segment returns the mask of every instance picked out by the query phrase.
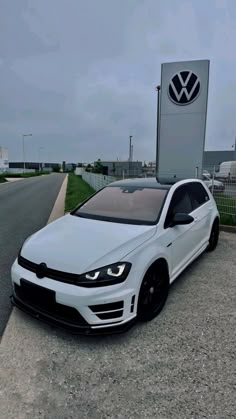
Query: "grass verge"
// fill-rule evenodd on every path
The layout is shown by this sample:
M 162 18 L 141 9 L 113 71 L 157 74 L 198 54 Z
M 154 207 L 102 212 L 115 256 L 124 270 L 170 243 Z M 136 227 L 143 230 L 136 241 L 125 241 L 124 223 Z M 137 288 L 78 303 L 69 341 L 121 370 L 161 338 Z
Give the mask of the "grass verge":
M 6 182 L 5 177 L 2 176 L 4 175 L 0 175 L 0 183 L 2 183 Z
M 67 188 L 65 203 L 65 212 L 68 212 L 75 208 L 79 203 L 84 201 L 85 200 L 95 192 L 93 188 L 84 181 L 81 176 L 78 176 L 74 174 L 69 174 Z
M 36 172 L 29 173 L 31 172 L 25 173 L 4 173 L 4 177 L 7 178 L 27 178 L 32 177 L 39 176 L 47 174 L 50 174 L 50 172 L 46 171 L 40 172 L 36 171 Z
M 223 195 L 215 195 L 214 197 L 219 211 L 220 213 L 220 220 L 221 224 L 226 225 L 232 226 L 236 226 L 236 198 L 230 197 Z

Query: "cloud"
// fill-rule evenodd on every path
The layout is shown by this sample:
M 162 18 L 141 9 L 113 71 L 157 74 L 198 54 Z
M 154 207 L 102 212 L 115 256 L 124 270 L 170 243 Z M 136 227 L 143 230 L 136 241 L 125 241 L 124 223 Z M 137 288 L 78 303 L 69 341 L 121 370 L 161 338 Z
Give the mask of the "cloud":
M 236 33 L 236 6 L 234 1 L 206 1 L 146 0 L 129 0 L 125 1 L 105 0 L 96 1 L 69 0 L 42 0 L 38 2 L 12 0 L 4 3 L 0 18 L 0 69 L 1 85 L 0 112 L 0 144 L 9 148 L 10 160 L 18 160 L 20 156 L 19 140 L 23 132 L 33 132 L 32 140 L 27 143 L 28 157 L 37 160 L 38 148 L 44 146 L 45 159 L 50 153 L 54 160 L 81 161 L 93 161 L 99 157 L 104 159 L 127 158 L 129 135 L 134 135 L 134 159 L 155 160 L 156 111 L 156 96 L 155 87 L 160 81 L 161 62 L 210 58 L 211 66 L 206 147 L 229 147 L 234 126 L 236 97 L 235 90 L 235 66 L 234 41 Z

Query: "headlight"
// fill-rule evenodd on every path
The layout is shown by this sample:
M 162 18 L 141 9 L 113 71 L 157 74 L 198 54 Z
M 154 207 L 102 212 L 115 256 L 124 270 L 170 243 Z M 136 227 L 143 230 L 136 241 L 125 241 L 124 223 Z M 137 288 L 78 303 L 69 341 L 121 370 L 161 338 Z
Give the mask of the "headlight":
M 77 284 L 86 287 L 96 287 L 101 286 L 112 285 L 120 283 L 124 281 L 127 277 L 130 271 L 131 267 L 131 263 L 125 262 L 120 262 L 104 267 L 99 269 L 85 273 L 86 274 L 79 275 Z

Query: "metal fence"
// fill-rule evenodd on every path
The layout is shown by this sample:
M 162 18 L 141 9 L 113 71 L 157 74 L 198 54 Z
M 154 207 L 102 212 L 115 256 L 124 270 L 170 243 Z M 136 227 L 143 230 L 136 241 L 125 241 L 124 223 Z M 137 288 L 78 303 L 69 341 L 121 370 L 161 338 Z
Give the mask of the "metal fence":
M 174 182 L 182 179 L 189 178 L 198 178 L 202 180 L 206 185 L 214 197 L 219 211 L 221 216 L 221 223 L 232 224 L 236 224 L 236 173 L 227 171 L 218 170 L 214 167 L 205 167 L 199 172 L 198 168 L 193 168 L 189 170 L 188 174 L 171 171 L 167 171 L 163 173 L 159 173 L 159 179 L 161 183 Z
M 82 173 L 82 177 L 84 181 L 88 183 L 93 189 L 97 191 L 101 189 L 105 186 L 117 180 L 117 178 L 110 176 L 103 175 L 101 174 L 97 174 L 89 172 L 83 171 Z
M 236 225 L 236 173 L 232 172 L 220 171 L 216 171 L 214 166 L 213 168 L 204 168 L 202 172 L 202 180 L 206 183 L 214 197 L 219 211 L 221 216 L 221 224 L 232 224 Z
M 35 170 L 33 169 L 14 168 L 1 169 L 0 167 L 0 174 L 4 174 L 3 173 L 7 176 L 7 174 L 30 173 L 35 173 Z

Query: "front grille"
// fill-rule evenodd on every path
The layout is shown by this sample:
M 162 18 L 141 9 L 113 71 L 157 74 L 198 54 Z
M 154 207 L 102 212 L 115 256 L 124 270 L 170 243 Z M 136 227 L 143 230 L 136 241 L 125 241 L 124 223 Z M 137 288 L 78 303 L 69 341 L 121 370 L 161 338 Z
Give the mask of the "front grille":
M 24 303 L 46 314 L 48 314 L 59 320 L 70 322 L 72 324 L 84 326 L 89 325 L 86 321 L 75 308 L 64 305 L 56 302 L 55 297 L 55 292 L 40 286 L 36 285 L 24 280 L 21 280 L 21 286 L 14 284 L 14 288 L 17 299 L 18 298 Z
M 99 319 L 104 320 L 113 319 L 118 318 L 123 316 L 123 313 L 124 301 L 117 301 L 119 302 L 107 303 L 109 304 L 104 304 L 89 306 L 89 307 L 96 315 Z
M 61 282 L 78 285 L 79 275 L 60 271 L 49 268 L 47 268 L 45 275 L 45 277 L 56 280 Z M 36 273 L 37 269 L 39 266 L 39 264 L 37 264 L 26 259 L 20 255 L 19 257 L 18 255 L 18 264 L 22 267 L 34 273 Z

